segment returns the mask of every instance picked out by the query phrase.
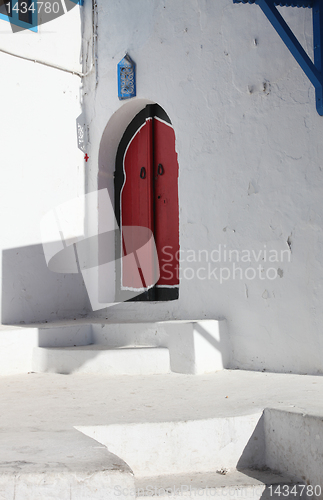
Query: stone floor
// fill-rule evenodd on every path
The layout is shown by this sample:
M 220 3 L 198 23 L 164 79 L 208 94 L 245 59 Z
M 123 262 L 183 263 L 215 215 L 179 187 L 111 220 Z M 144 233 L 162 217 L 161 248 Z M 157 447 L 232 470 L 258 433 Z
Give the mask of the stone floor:
M 240 371 L 236 370 L 226 370 L 213 374 L 196 376 L 175 374 L 144 376 L 117 376 L 33 374 L 0 377 L 0 470 L 2 475 L 49 471 L 99 472 L 104 464 L 105 470 L 129 473 L 127 464 L 111 453 L 107 453 L 106 448 L 78 431 L 75 427 L 134 423 L 183 421 L 248 415 L 261 412 L 265 408 L 279 409 L 293 413 L 323 417 L 323 377 Z M 0 498 L 11 499 L 11 493 Z

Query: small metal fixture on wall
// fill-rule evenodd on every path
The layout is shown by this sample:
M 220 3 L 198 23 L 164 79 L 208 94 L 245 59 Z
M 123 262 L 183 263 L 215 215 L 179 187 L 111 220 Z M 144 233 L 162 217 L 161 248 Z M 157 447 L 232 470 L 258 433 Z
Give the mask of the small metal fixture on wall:
M 233 3 L 242 3 L 257 4 L 266 16 L 300 66 L 315 88 L 316 92 L 316 106 L 318 114 L 323 116 L 323 0 L 233 0 Z M 277 9 L 278 6 L 312 8 L 313 14 L 313 32 L 314 54 L 314 64 L 303 48 L 281 15 Z
M 135 64 L 127 53 L 124 58 L 118 63 L 118 96 L 120 100 L 128 99 L 136 96 L 136 71 Z

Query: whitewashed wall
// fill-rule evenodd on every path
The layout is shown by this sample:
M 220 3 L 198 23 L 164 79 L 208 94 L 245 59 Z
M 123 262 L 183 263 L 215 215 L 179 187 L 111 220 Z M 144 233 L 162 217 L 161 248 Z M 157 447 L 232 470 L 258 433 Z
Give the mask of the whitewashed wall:
M 323 269 L 322 192 L 323 118 L 316 113 L 314 89 L 258 7 L 254 5 L 233 5 L 232 0 L 126 0 L 112 1 L 98 0 L 98 87 L 93 76 L 86 81 L 85 105 L 90 129 L 88 191 L 98 189 L 98 167 L 105 172 L 105 185 L 112 193 L 115 152 L 126 123 L 148 101 L 159 103 L 169 115 L 175 128 L 180 169 L 179 187 L 180 203 L 180 245 L 186 260 L 190 251 L 207 250 L 210 258 L 212 250 L 237 250 L 240 257 L 254 251 L 260 262 L 251 257 L 252 262 L 241 263 L 243 278 L 232 279 L 232 262 L 210 262 L 211 268 L 229 268 L 230 278 L 221 282 L 200 270 L 201 279 L 196 278 L 197 269 L 208 266 L 207 262 L 182 262 L 182 269 L 192 268 L 181 281 L 179 301 L 164 303 L 126 303 L 96 312 L 100 317 L 116 320 L 141 320 L 227 318 L 233 351 L 233 367 L 312 373 L 323 372 L 323 300 L 322 287 Z M 117 99 L 116 66 L 127 51 L 137 64 L 137 98 L 123 104 Z M 282 11 L 304 47 L 312 54 L 311 10 L 289 8 Z M 266 270 L 255 279 L 246 279 L 245 272 L 248 266 L 257 269 L 260 264 Z M 268 262 L 269 250 L 284 251 L 282 262 Z
M 257 6 L 235 5 L 229 0 L 126 0 L 112 1 L 98 0 L 98 70 L 85 79 L 83 91 L 81 80 L 76 76 L 0 53 L 2 103 L 0 124 L 1 136 L 0 232 L 1 258 L 1 318 L 3 323 L 43 321 L 78 316 L 92 312 L 81 276 L 50 273 L 46 267 L 41 243 L 40 220 L 45 213 L 61 203 L 106 186 L 113 197 L 114 156 L 124 129 L 133 116 L 148 102 L 159 102 L 174 124 L 180 169 L 180 239 L 183 261 L 179 301 L 164 303 L 127 303 L 97 311 L 94 315 L 110 320 L 149 321 L 171 319 L 227 318 L 232 351 L 232 367 L 313 373 L 322 372 L 323 346 L 321 328 L 323 322 L 322 293 L 323 262 L 322 251 L 322 146 L 323 119 L 316 113 L 314 89 Z M 83 23 L 78 5 L 68 14 L 40 28 L 38 34 L 27 32 L 11 34 L 9 23 L 0 20 L 0 48 L 79 71 L 89 68 L 91 57 L 91 1 L 85 0 Z M 127 51 L 137 64 L 137 98 L 122 104 L 117 98 L 116 65 Z M 303 45 L 312 54 L 311 10 L 281 9 Z M 76 117 L 85 112 L 89 129 L 88 153 L 91 159 L 86 165 L 76 143 Z M 228 262 L 228 250 L 236 250 L 240 258 L 250 252 L 251 262 L 235 263 L 242 268 L 243 279 L 238 275 L 233 279 L 233 262 Z M 284 252 L 282 261 L 268 262 L 274 252 Z M 248 279 L 255 269 L 258 276 L 259 265 L 264 268 L 260 278 Z M 87 213 L 89 225 L 96 224 L 96 213 Z M 199 250 L 205 251 L 200 262 L 189 262 L 195 254 L 197 259 Z M 109 280 L 105 292 L 114 291 L 114 280 Z M 218 259 L 221 248 L 222 262 L 211 262 Z M 219 282 L 221 266 L 223 282 Z
M 47 268 L 41 243 L 40 224 L 43 215 L 60 203 L 83 194 L 85 181 L 83 154 L 77 147 L 76 134 L 76 119 L 82 111 L 82 80 L 74 75 L 17 58 L 0 52 L 1 80 L 1 118 L 0 122 L 1 164 L 0 202 L 1 318 L 3 323 L 29 323 L 35 321 L 46 321 L 82 314 L 89 304 L 81 276 L 51 273 Z M 0 19 L 0 49 L 75 71 L 82 71 L 82 24 L 80 16 L 80 7 L 76 6 L 67 14 L 47 24 L 40 26 L 38 33 L 28 31 L 12 34 L 10 24 Z

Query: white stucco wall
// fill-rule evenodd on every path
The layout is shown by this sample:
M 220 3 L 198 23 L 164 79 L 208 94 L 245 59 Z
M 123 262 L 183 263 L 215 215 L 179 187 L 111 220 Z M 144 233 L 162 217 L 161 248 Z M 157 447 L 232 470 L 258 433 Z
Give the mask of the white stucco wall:
M 85 103 L 90 131 L 89 160 L 87 183 L 89 192 L 98 189 L 98 168 L 105 170 L 105 186 L 113 193 L 114 154 L 123 131 L 114 134 L 100 151 L 100 143 L 107 125 L 114 115 L 117 130 L 128 108 L 130 122 L 136 101 L 139 109 L 147 101 L 158 102 L 166 111 L 174 124 L 180 171 L 179 185 L 180 207 L 180 244 L 185 259 L 191 251 L 207 250 L 210 260 L 212 250 L 222 250 L 222 262 L 182 262 L 182 269 L 191 268 L 181 280 L 179 301 L 164 303 L 126 303 L 100 311 L 95 314 L 113 320 L 150 320 L 227 317 L 233 353 L 232 367 L 313 373 L 322 372 L 323 347 L 322 326 L 323 321 L 322 294 L 323 263 L 322 192 L 323 118 L 316 113 L 314 89 L 258 7 L 254 5 L 233 5 L 232 0 L 145 0 L 109 2 L 98 0 L 98 84 L 96 88 L 94 77 L 87 79 Z M 137 64 L 137 97 L 127 104 L 117 99 L 116 65 L 127 51 Z M 305 49 L 312 55 L 312 30 L 310 9 L 281 9 Z M 254 251 L 259 262 L 251 255 L 252 262 L 241 263 L 243 278 L 232 279 L 232 262 L 224 262 L 223 250 L 238 250 L 240 257 Z M 212 272 L 217 267 L 217 279 L 200 271 L 201 280 L 195 276 L 199 268 L 209 265 Z M 282 262 L 268 262 L 270 250 L 283 254 Z M 249 280 L 244 273 L 249 266 L 256 270 L 258 278 Z M 222 274 L 231 278 L 219 282 L 219 267 L 230 268 Z M 115 114 L 124 105 L 125 113 Z M 258 265 L 265 269 L 259 277 Z M 248 271 L 247 276 L 252 277 L 254 271 Z
M 83 194 L 85 185 L 83 153 L 77 148 L 76 131 L 76 119 L 82 111 L 82 80 L 74 75 L 8 55 L 0 52 L 1 77 L 0 86 L 2 98 L 1 103 L 0 135 L 1 147 L 0 220 L 1 298 L 1 319 L 3 323 L 29 323 L 35 321 L 47 321 L 84 312 L 89 303 L 82 280 L 79 276 L 51 273 L 47 268 L 41 243 L 40 224 L 43 215 L 60 203 Z M 9 22 L 0 19 L 0 49 L 19 55 L 63 67 L 72 71 L 82 71 L 82 35 L 83 27 L 80 16 L 80 7 L 76 6 L 69 13 L 49 23 L 40 26 L 37 33 L 26 31 L 12 34 Z
M 76 76 L 0 53 L 2 102 L 0 211 L 1 247 L 1 319 L 3 323 L 47 321 L 92 313 L 81 275 L 54 274 L 47 269 L 41 244 L 40 222 L 43 215 L 61 203 L 106 186 L 113 198 L 114 154 L 127 123 L 148 102 L 158 102 L 169 115 L 174 125 L 179 163 L 180 239 L 183 261 L 179 301 L 164 303 L 126 303 L 98 311 L 92 314 L 112 321 L 148 321 L 174 319 L 227 319 L 232 352 L 232 367 L 313 373 L 322 373 L 323 346 L 321 328 L 323 318 L 322 297 L 323 260 L 322 255 L 322 144 L 323 118 L 316 113 L 314 90 L 259 8 L 254 5 L 235 5 L 229 0 L 124 0 L 108 2 L 97 0 L 97 68 L 83 82 Z M 92 2 L 85 0 L 84 8 L 76 7 L 68 14 L 40 27 L 38 34 L 27 32 L 12 34 L 8 23 L 0 20 L 0 49 L 79 71 L 88 71 L 91 61 Z M 121 103 L 117 98 L 116 66 L 127 51 L 137 64 L 137 98 Z M 312 54 L 312 30 L 310 9 L 281 9 L 303 46 Z M 90 160 L 86 164 L 76 142 L 76 118 L 83 112 L 89 131 L 87 150 Z M 230 249 L 243 258 L 250 252 L 251 262 L 235 263 L 243 269 L 233 278 L 233 262 L 227 261 Z M 102 297 L 115 289 L 114 280 L 110 278 L 100 291 Z M 96 213 L 87 211 L 87 228 L 96 226 Z M 268 262 L 276 253 L 279 261 Z M 204 251 L 199 263 L 198 251 Z M 259 277 L 259 264 L 264 270 Z

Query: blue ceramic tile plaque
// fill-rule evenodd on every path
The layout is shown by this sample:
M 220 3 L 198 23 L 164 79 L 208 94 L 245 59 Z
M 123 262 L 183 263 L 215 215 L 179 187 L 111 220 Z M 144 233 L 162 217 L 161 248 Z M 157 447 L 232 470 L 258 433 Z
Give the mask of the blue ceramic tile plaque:
M 135 64 L 127 53 L 124 58 L 118 63 L 118 96 L 120 100 L 128 99 L 136 96 L 136 77 Z

